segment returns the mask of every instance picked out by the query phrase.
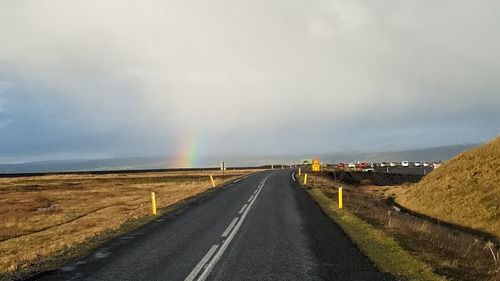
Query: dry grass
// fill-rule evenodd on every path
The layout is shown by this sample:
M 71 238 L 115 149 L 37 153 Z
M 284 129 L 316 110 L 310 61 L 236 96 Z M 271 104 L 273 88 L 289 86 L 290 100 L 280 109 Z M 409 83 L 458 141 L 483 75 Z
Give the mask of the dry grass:
M 397 203 L 416 212 L 440 219 L 447 222 L 482 231 L 500 237 L 500 136 L 490 142 L 460 154 L 429 174 L 419 183 L 401 188 L 396 198 Z
M 71 250 L 73 246 L 82 244 L 100 235 L 119 230 L 125 223 L 149 216 L 150 212 L 150 191 L 156 192 L 157 204 L 158 208 L 165 208 L 182 200 L 203 192 L 211 188 L 209 173 L 216 174 L 220 172 L 168 172 L 162 173 L 91 175 L 60 175 L 37 177 L 0 179 L 0 275 L 18 270 L 22 270 L 44 262 L 55 256 Z M 228 171 L 226 181 L 230 180 L 251 171 Z M 220 175 L 215 177 L 216 183 L 223 183 Z
M 334 181 L 326 176 L 318 176 L 311 179 L 312 185 L 323 190 L 332 200 L 336 201 L 337 197 L 336 189 L 340 186 L 344 186 L 344 209 L 365 221 L 390 236 L 394 237 L 404 249 L 430 266 L 434 272 L 444 276 L 451 280 L 500 280 L 500 251 L 498 246 L 488 241 L 483 241 L 479 237 L 411 216 L 394 210 L 387 199 L 392 195 L 394 188 L 369 186 L 355 187 Z
M 338 209 L 336 200 L 333 198 L 337 196 L 336 192 L 328 191 L 323 189 L 315 188 L 308 191 L 311 195 L 318 203 L 321 207 L 344 231 L 370 259 L 381 271 L 389 272 L 396 276 L 401 280 L 438 281 L 446 280 L 446 279 L 432 272 L 427 265 L 407 252 L 395 239 L 387 235 L 382 231 L 376 228 L 345 209 Z

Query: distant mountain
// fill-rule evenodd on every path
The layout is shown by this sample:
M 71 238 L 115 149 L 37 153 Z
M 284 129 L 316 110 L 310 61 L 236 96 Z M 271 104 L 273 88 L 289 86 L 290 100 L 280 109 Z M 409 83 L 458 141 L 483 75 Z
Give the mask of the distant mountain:
M 84 160 L 73 160 L 51 161 L 33 162 L 14 164 L 0 164 L 0 174 L 21 173 L 40 173 L 55 172 L 88 171 L 131 170 L 154 169 L 175 168 L 175 163 L 170 159 L 155 157 L 137 157 L 133 158 L 122 158 L 106 159 Z M 351 152 L 339 153 L 319 154 L 322 161 L 328 163 L 362 161 L 368 162 L 411 161 L 437 161 L 449 159 L 461 152 L 477 145 L 467 144 L 465 145 L 456 145 L 422 149 L 392 152 Z M 216 167 L 223 159 L 228 165 L 228 167 L 245 166 L 259 166 L 271 164 L 286 164 L 299 163 L 304 159 L 310 159 L 312 155 L 302 155 L 297 154 L 293 155 L 255 156 L 228 156 L 208 157 L 198 164 L 200 168 L 206 166 Z
M 15 164 L 0 164 L 0 173 L 44 173 L 51 172 L 96 171 L 119 170 L 132 170 L 149 169 L 168 168 L 170 163 L 163 158 L 147 157 L 139 157 L 135 158 L 124 158 L 106 159 L 84 160 L 71 160 L 49 161 L 32 162 Z
M 328 154 L 324 156 L 322 160 L 329 163 L 340 162 L 348 162 L 359 161 L 372 162 L 409 161 L 442 161 L 447 160 L 462 152 L 478 145 L 479 144 L 463 144 L 461 145 L 454 145 L 420 149 L 400 151 L 372 152 L 365 153 L 361 152 Z

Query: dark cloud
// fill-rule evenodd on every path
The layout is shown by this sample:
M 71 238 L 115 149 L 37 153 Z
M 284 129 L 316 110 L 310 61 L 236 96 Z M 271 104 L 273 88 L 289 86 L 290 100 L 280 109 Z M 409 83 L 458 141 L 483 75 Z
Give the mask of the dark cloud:
M 298 1 L 151 1 L 146 4 L 135 1 L 89 1 L 74 3 L 59 1 L 9 1 L 0 3 L 0 161 L 25 158 L 70 158 L 145 155 L 175 155 L 188 143 L 203 142 L 201 155 L 234 154 L 312 153 L 354 149 L 408 148 L 483 141 L 499 134 L 500 106 L 500 58 L 495 55 L 500 47 L 498 1 L 354 1 L 350 0 Z

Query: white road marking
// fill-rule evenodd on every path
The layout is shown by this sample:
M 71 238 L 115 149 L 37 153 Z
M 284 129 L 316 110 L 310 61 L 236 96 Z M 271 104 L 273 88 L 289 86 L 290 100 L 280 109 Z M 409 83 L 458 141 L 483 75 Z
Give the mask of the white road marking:
M 249 202 L 251 202 L 254 197 L 254 195 L 251 195 L 251 196 L 248 201 Z
M 237 221 L 238 221 L 238 217 L 235 217 L 228 227 L 227 228 L 222 235 L 222 237 L 226 237 L 233 228 Z
M 248 205 L 249 204 L 244 204 L 244 205 L 238 213 L 239 214 L 241 215 L 244 211 L 245 209 Z
M 204 281 L 208 276 L 215 266 L 231 242 L 241 226 L 245 219 L 248 213 L 263 187 L 269 176 L 268 176 L 260 183 L 257 194 L 255 196 L 246 209 L 241 218 L 237 224 L 222 245 L 213 258 L 210 262 L 197 280 L 200 281 Z
M 220 245 L 213 245 L 210 249 L 205 255 L 202 259 L 197 265 L 185 279 L 185 281 L 191 281 L 195 278 L 206 263 L 211 257 L 215 251 L 216 251 L 219 246 Z
M 233 182 L 233 183 L 237 183 L 243 179 L 238 179 Z
M 294 182 L 296 182 L 296 179 L 294 175 L 294 172 L 292 172 L 292 175 L 291 175 Z

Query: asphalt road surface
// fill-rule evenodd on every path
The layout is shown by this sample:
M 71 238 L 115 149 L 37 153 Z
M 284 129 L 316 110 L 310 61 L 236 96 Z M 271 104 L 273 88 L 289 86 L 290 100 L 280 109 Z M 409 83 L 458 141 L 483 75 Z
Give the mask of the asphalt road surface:
M 301 187 L 292 178 L 292 169 L 263 172 L 250 176 L 221 189 L 207 194 L 169 214 L 127 235 L 114 239 L 84 258 L 73 261 L 60 269 L 34 276 L 30 280 L 304 280 L 395 280 L 391 275 L 379 272 L 360 252 L 339 227 L 328 218 Z

